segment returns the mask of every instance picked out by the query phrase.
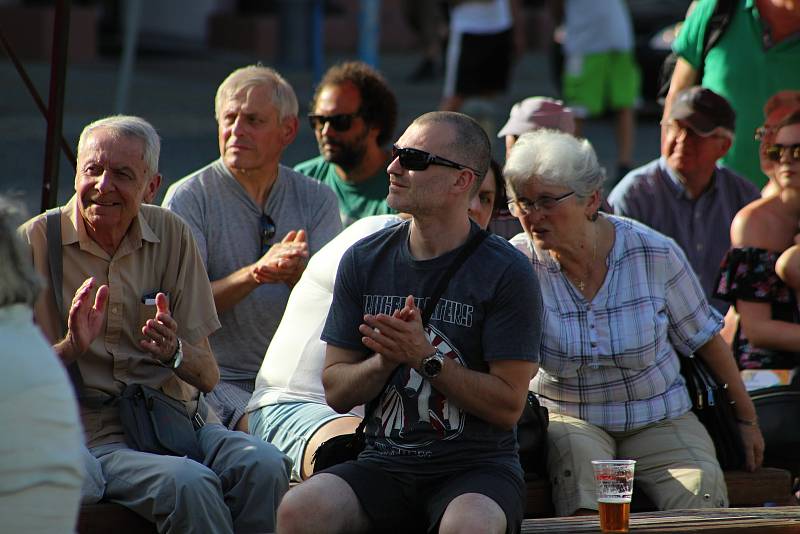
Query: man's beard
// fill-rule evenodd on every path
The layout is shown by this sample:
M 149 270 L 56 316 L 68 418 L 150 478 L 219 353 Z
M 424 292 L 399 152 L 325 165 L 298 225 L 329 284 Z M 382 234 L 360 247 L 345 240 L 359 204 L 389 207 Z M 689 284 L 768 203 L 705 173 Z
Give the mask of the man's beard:
M 350 144 L 343 144 L 327 140 L 327 143 L 338 148 L 338 152 L 323 156 L 326 160 L 339 166 L 345 171 L 349 171 L 360 165 L 366 152 L 366 145 L 361 138 Z M 319 144 L 324 145 L 325 141 Z M 322 145 L 319 149 L 322 150 Z

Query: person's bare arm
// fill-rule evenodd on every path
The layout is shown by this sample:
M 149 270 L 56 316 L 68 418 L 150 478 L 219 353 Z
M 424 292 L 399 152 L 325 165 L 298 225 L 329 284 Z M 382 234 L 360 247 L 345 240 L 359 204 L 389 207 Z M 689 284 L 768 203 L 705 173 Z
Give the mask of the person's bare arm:
M 308 246 L 305 231 L 290 231 L 280 243 L 275 244 L 256 262 L 241 268 L 225 277 L 211 282 L 212 291 L 217 312 L 221 313 L 232 308 L 248 295 L 258 286 L 265 283 L 285 283 L 291 288 L 296 284 L 305 268 L 308 255 Z
M 351 350 L 328 344 L 326 348 L 325 363 L 322 376 L 322 381 L 325 392 L 326 402 L 336 411 L 340 413 L 347 413 L 354 407 L 369 402 L 377 396 L 398 364 L 390 361 L 379 354 L 373 354 L 365 359 L 363 351 Z
M 751 472 L 762 465 L 765 445 L 763 437 L 757 423 L 757 414 L 752 401 L 742 381 L 731 351 L 719 335 L 715 335 L 712 339 L 696 351 L 718 380 L 728 385 L 728 394 L 735 403 L 734 409 L 737 417 L 740 421 L 739 426 L 745 448 L 746 460 L 746 468 Z
M 538 364 L 522 360 L 501 360 L 488 362 L 489 372 L 485 373 L 471 370 L 446 357 L 441 373 L 430 381 L 432 385 L 460 408 L 500 428 L 512 428 L 517 422 L 523 410 L 529 383 L 538 370 Z M 363 343 L 370 349 L 381 354 L 385 359 L 410 366 L 418 370 L 423 359 L 434 352 L 434 348 L 427 339 L 422 324 L 420 311 L 414 304 L 413 296 L 408 296 L 405 308 L 393 316 L 382 314 L 365 316 L 365 323 L 360 326 Z
M 672 103 L 679 92 L 687 88 L 699 83 L 697 70 L 687 61 L 683 57 L 678 57 L 673 73 L 670 84 L 670 88 L 665 99 L 664 108 L 662 116 L 662 123 L 666 121 L 669 116 Z

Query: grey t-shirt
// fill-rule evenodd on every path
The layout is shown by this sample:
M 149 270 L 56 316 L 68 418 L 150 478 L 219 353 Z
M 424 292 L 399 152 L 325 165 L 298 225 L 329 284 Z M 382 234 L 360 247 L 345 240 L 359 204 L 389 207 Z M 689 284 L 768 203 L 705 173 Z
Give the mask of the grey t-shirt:
M 428 337 L 447 357 L 475 371 L 488 372 L 488 362 L 495 360 L 525 360 L 537 362 L 541 332 L 541 295 L 538 281 L 528 261 L 506 241 L 490 235 L 467 260 L 449 282 L 426 329 Z M 360 458 L 390 464 L 414 473 L 462 470 L 472 462 L 491 462 L 510 467 L 521 474 L 514 431 L 498 428 L 451 403 L 413 368 L 401 366 L 395 372 L 388 386 L 377 401 L 370 403 L 366 432 L 368 445 Z M 403 307 L 407 295 L 413 294 L 419 307 L 423 310 L 440 278 L 458 254 L 457 249 L 430 260 L 419 261 L 412 257 L 407 246 L 409 221 L 374 234 L 358 242 L 343 255 L 337 275 L 332 304 L 321 338 L 330 345 L 367 352 L 358 329 L 364 314 L 391 313 Z M 479 230 L 473 222 L 472 235 Z
M 191 228 L 211 281 L 219 280 L 260 258 L 260 219 L 263 212 L 274 220 L 277 230 L 270 242 L 279 243 L 289 231 L 303 229 L 308 233 L 309 254 L 315 253 L 342 229 L 336 196 L 327 186 L 281 165 L 277 179 L 264 206 L 257 205 L 219 159 L 175 183 L 168 190 L 162 205 L 181 216 Z M 221 378 L 225 380 L 254 379 L 260 367 L 264 354 L 281 319 L 290 291 L 287 285 L 267 283 L 259 286 L 232 308 L 219 314 L 222 328 L 210 336 L 211 347 L 220 367 Z

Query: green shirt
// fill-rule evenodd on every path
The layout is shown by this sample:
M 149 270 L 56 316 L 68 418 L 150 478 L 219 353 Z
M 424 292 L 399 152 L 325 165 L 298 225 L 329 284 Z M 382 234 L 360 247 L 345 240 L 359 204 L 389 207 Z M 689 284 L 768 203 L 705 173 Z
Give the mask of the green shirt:
M 338 175 L 334 164 L 325 160 L 321 155 L 317 157 L 297 164 L 293 169 L 327 185 L 335 192 L 338 199 L 341 218 L 343 226 L 348 226 L 356 220 L 367 216 L 392 214 L 397 212 L 386 204 L 389 182 L 385 167 L 381 168 L 379 172 L 360 183 L 354 183 L 343 181 Z
M 720 40 L 709 52 L 705 61 L 702 85 L 709 88 L 727 98 L 736 113 L 736 127 L 734 143 L 722 162 L 761 187 L 768 180 L 759 168 L 758 143 L 754 138 L 754 130 L 763 123 L 763 106 L 772 95 L 781 90 L 790 89 L 800 89 L 800 32 L 770 47 L 770 39 L 753 0 L 741 0 L 737 10 Z M 701 0 L 683 25 L 673 47 L 676 53 L 697 69 L 701 65 L 705 30 L 715 6 L 715 0 Z

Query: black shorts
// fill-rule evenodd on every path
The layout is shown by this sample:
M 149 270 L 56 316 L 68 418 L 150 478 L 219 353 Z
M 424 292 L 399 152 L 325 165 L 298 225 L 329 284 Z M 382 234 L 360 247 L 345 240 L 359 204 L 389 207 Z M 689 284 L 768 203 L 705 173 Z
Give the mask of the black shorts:
M 507 521 L 507 533 L 514 534 L 519 532 L 524 513 L 523 509 L 526 489 L 524 480 L 510 469 L 495 465 L 470 467 L 457 474 L 434 475 L 390 473 L 376 463 L 362 460 L 345 462 L 323 471 L 343 478 L 353 490 L 372 525 L 371 532 L 390 533 L 436 532 L 442 516 L 449 503 L 461 494 L 474 493 L 485 495 L 497 503 L 505 513 Z
M 453 36 L 448 49 L 444 92 L 446 96 L 459 95 L 464 97 L 485 95 L 504 91 L 508 88 L 513 57 L 513 34 L 511 29 L 495 34 L 476 34 L 464 33 Z

